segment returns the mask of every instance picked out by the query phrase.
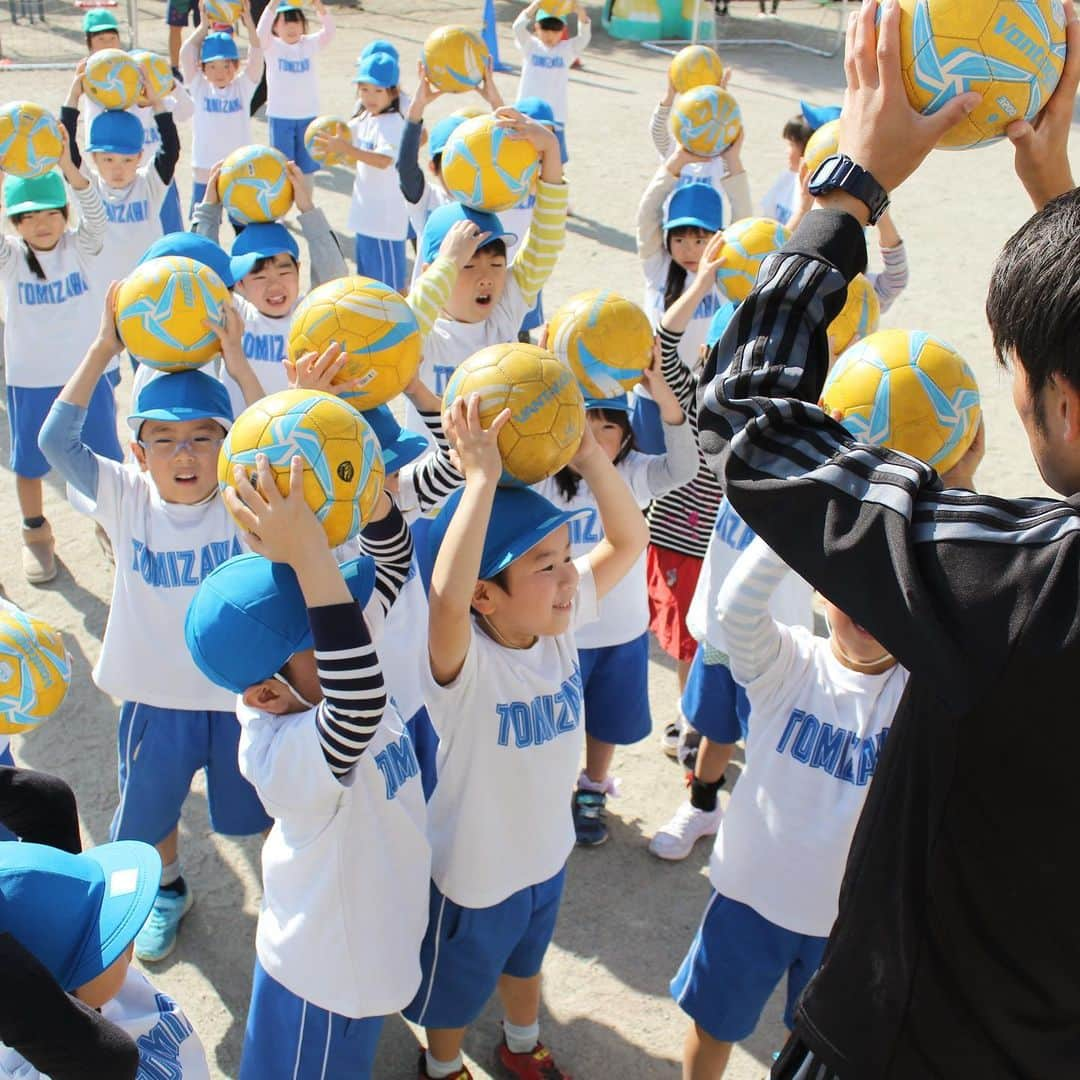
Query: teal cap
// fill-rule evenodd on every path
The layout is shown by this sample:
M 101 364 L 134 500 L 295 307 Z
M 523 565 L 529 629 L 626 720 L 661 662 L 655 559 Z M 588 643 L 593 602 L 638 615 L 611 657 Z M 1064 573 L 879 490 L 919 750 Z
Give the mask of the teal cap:
M 102 32 L 119 30 L 119 22 L 112 10 L 101 8 L 97 8 L 87 12 L 84 16 L 82 27 L 84 34 L 93 34 Z
M 2 192 L 4 208 L 9 217 L 13 215 L 45 210 L 63 209 L 68 203 L 68 194 L 63 178 L 57 170 L 53 169 L 41 176 L 32 178 L 21 178 L 9 174 L 4 178 Z

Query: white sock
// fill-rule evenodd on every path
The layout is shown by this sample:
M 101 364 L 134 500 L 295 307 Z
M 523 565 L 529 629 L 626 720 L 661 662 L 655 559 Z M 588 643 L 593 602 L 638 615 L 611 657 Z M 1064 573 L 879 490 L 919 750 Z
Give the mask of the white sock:
M 513 1024 L 505 1018 L 503 1024 L 504 1033 L 507 1046 L 511 1053 L 518 1054 L 523 1054 L 532 1052 L 538 1044 L 539 1026 L 538 1020 L 529 1026 L 518 1026 Z
M 429 1049 L 425 1053 L 425 1068 L 428 1075 L 433 1080 L 442 1080 L 455 1074 L 463 1069 L 463 1060 L 460 1051 L 451 1062 L 441 1062 L 435 1059 Z
M 177 859 L 167 865 L 163 866 L 160 883 L 160 887 L 168 887 L 177 881 L 181 876 L 181 869 L 179 860 Z

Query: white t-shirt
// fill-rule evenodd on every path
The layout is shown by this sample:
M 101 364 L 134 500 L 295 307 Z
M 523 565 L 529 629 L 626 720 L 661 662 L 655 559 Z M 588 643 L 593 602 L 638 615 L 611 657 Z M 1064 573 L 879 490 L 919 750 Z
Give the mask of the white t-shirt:
M 288 334 L 292 318 L 292 310 L 285 316 L 275 317 L 262 314 L 253 303 L 238 294 L 234 294 L 234 303 L 244 321 L 243 344 L 244 353 L 259 380 L 266 395 L 288 389 L 288 375 L 283 362 L 287 355 Z M 224 364 L 219 364 L 218 376 L 228 390 L 235 418 L 247 407 L 243 395 L 238 385 L 224 369 Z
M 780 626 L 781 652 L 767 672 L 746 686 L 751 711 L 745 766 L 722 821 L 710 862 L 709 877 L 717 891 L 749 906 L 770 921 L 797 934 L 828 936 L 837 913 L 839 890 L 853 833 L 894 715 L 909 676 L 899 665 L 880 675 L 863 675 L 846 668 L 835 659 L 829 642 L 801 627 Z
M 396 111 L 377 114 L 364 114 L 348 121 L 353 144 L 358 149 L 390 157 L 391 165 L 380 169 L 361 161 L 356 163 L 353 191 L 347 223 L 348 230 L 370 238 L 404 241 L 407 235 L 409 220 L 409 205 L 400 189 L 398 174 L 395 165 L 405 125 L 404 117 Z
M 139 1080 L 166 1078 L 170 1080 L 209 1080 L 210 1074 L 204 1048 L 190 1021 L 174 1000 L 154 987 L 139 970 L 131 965 L 117 995 L 100 1009 L 102 1016 L 125 1031 L 136 1043 L 140 1056 Z M 49 1080 L 15 1051 L 0 1044 L 0 1080 Z
M 237 712 L 241 725 L 238 765 L 275 821 L 262 849 L 263 899 L 256 932 L 256 954 L 268 974 L 295 994 L 317 1006 L 354 1019 L 396 1013 L 410 1001 L 420 983 L 419 949 L 427 923 L 430 865 L 425 806 L 413 744 L 396 709 L 389 704 L 370 744 L 343 784 L 332 776 L 319 743 L 313 710 L 282 716 L 253 711 L 237 699 Z
M 149 246 L 164 235 L 159 214 L 167 190 L 154 164 L 141 165 L 132 184 L 122 189 L 110 188 L 95 171 L 88 174 L 103 202 L 108 220 L 103 250 L 95 261 L 94 274 L 105 290 L 109 282 L 121 280 L 132 271 Z
M 154 110 L 148 106 L 135 106 L 128 110 L 139 119 L 144 131 L 144 147 L 141 164 L 146 165 L 153 161 L 162 143 L 154 116 Z M 173 117 L 175 123 L 184 122 L 192 117 L 194 110 L 192 99 L 183 85 L 177 84 L 172 92 L 161 100 Z M 85 138 L 89 142 L 90 123 L 104 110 L 95 100 L 85 95 L 82 100 L 85 117 Z
M 188 86 L 194 106 L 192 151 L 192 167 L 196 169 L 209 169 L 233 151 L 252 142 L 251 124 L 249 112 L 251 100 L 258 84 L 249 79 L 246 74 L 240 74 L 224 88 L 219 89 L 213 86 L 200 71 Z
M 165 502 L 148 476 L 135 462 L 122 465 L 99 457 L 97 499 L 92 501 L 68 485 L 68 495 L 73 507 L 102 524 L 112 542 L 116 563 L 113 591 L 100 657 L 92 675 L 98 687 L 117 698 L 170 709 L 234 711 L 235 695 L 211 682 L 194 664 L 185 642 L 184 625 L 187 609 L 201 581 L 218 565 L 242 551 L 238 530 L 218 493 L 198 506 Z
M 679 345 L 679 356 L 685 366 L 693 372 L 700 368 L 700 347 L 705 344 L 713 317 L 719 309 L 731 303 L 720 289 L 714 287 L 700 302 L 686 328 Z M 643 269 L 646 281 L 644 309 L 654 327 L 658 327 L 665 311 L 664 295 L 668 272 L 673 260 L 665 249 L 651 256 L 643 262 Z M 687 273 L 684 291 L 693 284 L 693 275 Z
M 427 665 L 428 599 L 414 554 L 408 575 L 386 618 L 380 644 L 379 656 L 387 689 L 394 701 L 401 716 L 409 721 L 425 704 L 423 688 L 423 672 Z
M 587 561 L 576 560 L 581 577 L 569 631 L 557 637 L 541 637 L 530 649 L 504 649 L 475 624 L 462 670 L 450 684 L 440 687 L 424 664 L 424 691 L 432 724 L 440 739 L 436 762 L 439 779 L 429 806 L 429 832 L 433 848 L 432 878 L 441 892 L 459 905 L 472 908 L 492 907 L 523 888 L 548 880 L 562 868 L 575 844 L 570 800 L 584 744 L 582 682 L 574 629 L 599 617 L 595 582 Z
M 268 45 L 264 40 L 265 69 L 267 84 L 267 115 L 274 118 L 295 119 L 309 119 L 319 115 L 318 75 L 314 59 L 325 45 L 318 34 L 311 34 L 294 44 L 288 44 L 274 36 Z
M 716 601 L 723 582 L 741 554 L 755 538 L 755 534 L 725 498 L 721 504 L 686 619 L 687 626 L 694 638 L 722 652 L 726 651 L 722 631 L 717 618 Z M 776 621 L 789 626 L 800 626 L 812 631 L 814 627 L 813 587 L 790 569 L 770 598 L 769 612 Z
M 798 207 L 800 201 L 801 183 L 799 173 L 785 170 L 775 181 L 763 198 L 761 212 L 764 217 L 771 218 L 782 224 L 786 225 Z

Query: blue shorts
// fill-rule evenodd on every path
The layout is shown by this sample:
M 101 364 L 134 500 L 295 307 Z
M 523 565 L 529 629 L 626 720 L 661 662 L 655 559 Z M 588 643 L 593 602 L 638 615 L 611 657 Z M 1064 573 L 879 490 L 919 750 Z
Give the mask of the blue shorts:
M 319 165 L 310 155 L 304 143 L 304 135 L 307 127 L 315 117 L 297 119 L 268 116 L 270 144 L 285 155 L 287 159 L 294 162 L 304 174 L 312 174 L 318 171 Z
M 770 922 L 750 907 L 714 892 L 689 950 L 669 988 L 676 1002 L 710 1037 L 723 1042 L 737 1042 L 750 1037 L 769 998 L 786 972 L 787 978 L 787 998 L 784 1021 L 790 1031 L 793 1026 L 793 1013 L 801 993 L 820 965 L 827 938 L 798 934 Z
M 194 776 L 199 769 L 205 770 L 210 823 L 216 833 L 247 837 L 267 830 L 272 823 L 251 784 L 240 774 L 238 762 L 239 723 L 233 712 L 172 710 L 134 702 L 122 703 L 118 733 L 119 789 L 120 801 L 110 828 L 111 841 L 133 839 L 156 845 L 176 828 Z
M 637 638 L 623 644 L 593 649 L 579 648 L 579 659 L 584 690 L 585 726 L 588 735 L 603 742 L 619 745 L 628 745 L 642 740 L 650 734 L 652 725 L 648 694 L 648 669 L 649 635 L 646 630 Z
M 439 739 L 433 727 L 426 707 L 422 707 L 407 722 L 407 729 L 412 740 L 416 756 L 420 769 L 421 782 L 425 801 L 429 801 L 434 790 L 437 775 L 436 768 L 436 757 L 439 744 Z
M 526 314 L 520 328 L 520 332 L 528 332 L 541 326 L 544 322 L 543 297 L 541 292 L 537 297 L 534 307 Z
M 682 715 L 701 735 L 718 744 L 733 744 L 746 738 L 750 708 L 745 689 L 736 683 L 727 664 L 723 663 L 709 664 L 704 663 L 704 646 L 699 643 L 692 662 L 681 702 Z
M 553 934 L 562 895 L 566 868 L 542 883 L 519 890 L 498 904 L 482 909 L 463 908 L 444 896 L 432 882 L 430 890 L 429 922 L 420 953 L 422 980 L 415 997 L 402 1013 L 410 1021 L 434 1029 L 467 1027 L 480 1015 L 503 974 L 527 979 L 538 974 Z
M 354 251 L 358 274 L 372 278 L 390 286 L 399 292 L 403 292 L 408 284 L 406 269 L 406 245 L 404 240 L 397 241 L 373 238 L 356 234 Z
M 272 978 L 256 959 L 240 1069 L 240 1080 L 270 1080 L 287 1077 L 291 1080 L 366 1080 L 371 1077 L 379 1038 L 385 1018 L 381 1016 L 361 1019 L 349 1018 L 325 1010 L 297 996 Z
M 38 446 L 38 437 L 43 424 L 62 387 L 21 387 L 8 385 L 7 398 L 11 444 L 10 467 L 15 474 L 21 477 L 35 479 L 47 475 L 51 468 Z M 116 461 L 123 461 L 123 454 L 117 434 L 114 389 L 105 377 L 98 381 L 91 397 L 82 432 L 82 440 L 96 453 Z
M 159 214 L 159 218 L 163 231 L 167 235 L 173 233 L 183 232 L 185 228 L 183 218 L 179 192 L 174 178 L 167 189 Z
M 631 398 L 631 424 L 634 435 L 636 449 L 645 454 L 662 454 L 667 451 L 658 407 L 652 399 L 633 394 Z

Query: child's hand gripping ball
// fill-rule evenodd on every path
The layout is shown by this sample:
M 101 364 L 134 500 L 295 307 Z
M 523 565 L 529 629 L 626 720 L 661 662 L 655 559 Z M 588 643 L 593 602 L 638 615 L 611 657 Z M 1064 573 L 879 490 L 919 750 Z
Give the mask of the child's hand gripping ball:
M 150 78 L 155 96 L 160 99 L 167 95 L 174 89 L 175 81 L 171 66 L 167 58 L 147 50 L 137 49 L 129 54 L 139 67 L 144 79 Z M 145 87 L 141 86 L 134 103 L 140 107 L 149 107 L 150 103 L 145 91 Z
M 304 139 L 305 147 L 312 158 L 320 164 L 328 167 L 347 163 L 348 159 L 334 147 L 328 140 L 344 140 L 351 144 L 351 136 L 346 122 L 340 118 L 326 115 L 317 117 L 310 122 L 305 130 Z

